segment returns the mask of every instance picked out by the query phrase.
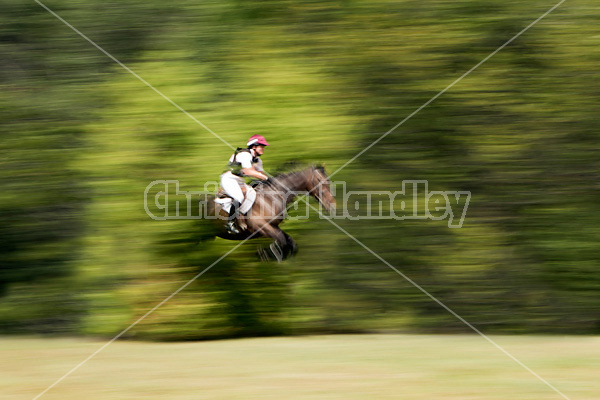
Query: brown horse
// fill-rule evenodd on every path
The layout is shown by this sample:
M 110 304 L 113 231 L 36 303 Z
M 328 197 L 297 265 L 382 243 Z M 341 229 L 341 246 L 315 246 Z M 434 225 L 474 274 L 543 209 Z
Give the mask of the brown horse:
M 259 183 L 255 188 L 257 194 L 256 199 L 250 211 L 244 216 L 237 218 L 241 233 L 237 235 L 233 235 L 225 229 L 225 220 L 228 214 L 222 208 L 221 204 L 209 201 L 208 215 L 212 216 L 216 222 L 217 231 L 215 235 L 222 238 L 232 240 L 243 240 L 250 237 L 255 238 L 265 237 L 275 239 L 268 250 L 259 250 L 259 254 L 263 260 L 274 259 L 281 261 L 297 251 L 296 243 L 290 236 L 279 228 L 280 223 L 285 219 L 287 205 L 293 201 L 299 194 L 307 193 L 319 201 L 322 206 L 330 213 L 335 207 L 335 200 L 330 190 L 330 183 L 323 167 L 313 166 L 306 169 L 276 176 L 270 179 L 268 183 Z

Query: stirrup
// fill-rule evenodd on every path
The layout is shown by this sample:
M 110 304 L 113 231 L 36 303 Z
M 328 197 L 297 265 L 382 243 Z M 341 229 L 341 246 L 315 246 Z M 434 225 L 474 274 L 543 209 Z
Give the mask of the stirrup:
M 226 225 L 225 225 L 228 232 L 235 235 L 240 234 L 240 230 L 237 228 L 234 220 L 229 220 L 231 221 L 227 221 Z

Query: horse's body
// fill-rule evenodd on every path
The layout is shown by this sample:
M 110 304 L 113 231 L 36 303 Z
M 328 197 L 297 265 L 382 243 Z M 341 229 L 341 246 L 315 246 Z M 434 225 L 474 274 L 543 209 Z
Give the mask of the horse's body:
M 293 201 L 299 193 L 305 192 L 316 198 L 328 211 L 335 206 L 335 200 L 330 191 L 330 187 L 327 175 L 322 167 L 311 167 L 303 170 L 273 177 L 268 184 L 261 183 L 255 189 L 257 193 L 256 199 L 251 209 L 239 224 L 246 229 L 240 229 L 240 234 L 234 235 L 225 230 L 224 219 L 228 214 L 223 210 L 221 205 L 213 201 L 209 201 L 209 215 L 217 217 L 217 229 L 216 236 L 231 240 L 243 240 L 251 236 L 253 238 L 267 237 L 275 240 L 270 249 L 276 259 L 280 261 L 295 253 L 297 249 L 295 242 L 291 237 L 278 227 L 284 218 L 287 205 Z M 267 253 L 262 253 L 261 258 L 268 258 Z

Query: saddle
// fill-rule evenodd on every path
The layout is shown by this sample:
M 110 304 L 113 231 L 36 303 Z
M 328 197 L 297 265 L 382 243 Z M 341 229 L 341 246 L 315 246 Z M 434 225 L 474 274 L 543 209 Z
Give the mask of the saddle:
M 233 198 L 226 194 L 226 192 L 220 187 L 217 192 L 215 197 L 214 202 L 221 206 L 220 216 L 223 217 L 223 225 L 226 226 L 227 217 L 229 216 L 230 206 L 232 208 Z M 247 229 L 247 225 L 245 222 L 245 217 L 239 212 L 234 221 L 240 231 L 244 231 Z M 234 234 L 234 233 L 228 230 L 229 233 Z
M 216 194 L 216 198 L 219 199 L 230 198 L 231 200 L 231 197 L 227 195 L 223 188 L 220 188 L 220 186 Z

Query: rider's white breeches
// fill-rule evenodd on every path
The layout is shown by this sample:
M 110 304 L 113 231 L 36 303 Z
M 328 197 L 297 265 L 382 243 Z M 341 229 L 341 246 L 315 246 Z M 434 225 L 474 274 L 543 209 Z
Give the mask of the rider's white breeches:
M 256 199 L 256 193 L 255 189 L 247 185 L 246 190 L 246 196 L 239 209 L 242 214 L 246 214 L 252 207 Z
M 230 171 L 221 175 L 221 185 L 225 192 L 236 201 L 241 204 L 239 211 L 243 214 L 246 214 L 251 208 L 256 198 L 256 191 L 251 187 L 245 184 L 242 179 L 234 175 Z M 242 187 L 245 187 L 246 191 L 246 196 L 243 195 Z

